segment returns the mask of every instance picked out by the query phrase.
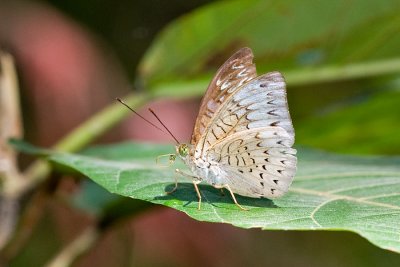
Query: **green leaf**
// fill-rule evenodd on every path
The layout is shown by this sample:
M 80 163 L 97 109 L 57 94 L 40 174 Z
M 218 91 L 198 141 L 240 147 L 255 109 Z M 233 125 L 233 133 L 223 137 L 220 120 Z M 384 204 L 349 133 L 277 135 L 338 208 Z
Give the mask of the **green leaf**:
M 338 80 L 362 73 L 369 76 L 376 74 L 381 75 L 395 70 L 391 65 L 398 65 L 400 38 L 400 17 L 396 14 L 400 13 L 400 6 L 396 0 L 358 0 L 349 2 L 345 0 L 329 1 L 317 1 L 312 4 L 306 4 L 300 0 L 267 1 L 263 0 L 238 0 L 215 2 L 185 15 L 173 22 L 163 30 L 145 55 L 139 67 L 140 78 L 154 90 L 164 89 L 169 82 L 188 82 L 190 86 L 195 79 L 197 84 L 209 79 L 223 61 L 229 57 L 233 51 L 243 46 L 248 46 L 253 49 L 259 73 L 263 73 L 271 70 L 290 71 L 293 81 L 303 84 L 314 80 Z M 348 72 L 332 72 L 332 68 L 359 63 L 360 71 L 356 73 Z M 372 72 L 368 65 L 373 64 Z
M 58 163 L 74 168 L 89 177 L 112 193 L 167 206 L 179 210 L 200 221 L 226 223 L 245 228 L 279 229 L 290 230 L 344 230 L 356 232 L 378 246 L 400 253 L 400 158 L 388 157 L 356 157 L 335 155 L 303 149 L 299 149 L 298 173 L 290 190 L 284 197 L 275 200 L 259 199 L 237 196 L 238 202 L 251 210 L 243 211 L 233 204 L 229 194 L 222 195 L 220 191 L 208 185 L 199 185 L 203 197 L 202 210 L 197 210 L 197 196 L 190 181 L 181 180 L 177 192 L 166 196 L 165 191 L 171 190 L 174 184 L 174 168 L 183 168 L 183 163 L 177 162 L 175 167 L 164 168 L 156 165 L 154 159 L 159 155 L 174 151 L 173 146 L 125 143 L 120 145 L 105 146 L 93 149 L 87 155 L 78 155 L 59 153 L 52 154 L 50 159 Z
M 71 200 L 71 204 L 76 207 L 90 214 L 97 216 L 101 215 L 104 211 L 105 207 L 109 206 L 112 203 L 118 201 L 120 197 L 118 195 L 112 194 L 96 184 L 89 180 L 85 180 L 80 184 L 80 189 L 77 193 L 72 196 Z
M 326 107 L 324 112 L 318 116 L 299 122 L 295 121 L 297 142 L 305 145 L 342 153 L 373 154 L 389 154 L 398 155 L 400 152 L 400 139 L 397 134 L 400 130 L 400 119 L 399 115 L 400 97 L 400 90 L 384 90 L 368 94 L 362 98 L 355 99 L 351 102 L 343 103 L 339 106 L 331 107 Z
M 53 153 L 53 151 L 48 149 L 36 147 L 29 143 L 21 139 L 10 138 L 7 142 L 11 145 L 17 150 L 24 153 L 29 154 L 40 156 L 46 156 L 52 153 Z

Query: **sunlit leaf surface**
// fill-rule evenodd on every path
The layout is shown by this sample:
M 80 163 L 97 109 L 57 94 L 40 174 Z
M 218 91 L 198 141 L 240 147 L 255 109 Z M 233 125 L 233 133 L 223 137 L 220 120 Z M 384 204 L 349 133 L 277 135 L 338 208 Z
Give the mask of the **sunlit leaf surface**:
M 200 189 L 203 197 L 202 210 L 197 209 L 197 197 L 191 182 L 183 180 L 175 193 L 166 196 L 165 191 L 171 190 L 174 184 L 174 168 L 182 168 L 184 164 L 177 162 L 174 167 L 162 168 L 156 165 L 154 159 L 158 155 L 174 151 L 173 146 L 125 143 L 116 145 L 92 148 L 83 155 L 63 154 L 52 154 L 49 159 L 75 169 L 87 176 L 111 192 L 125 196 L 167 206 L 179 210 L 200 221 L 226 223 L 245 228 L 253 228 L 295 230 L 343 230 L 354 231 L 382 248 L 400 252 L 400 158 L 386 157 L 358 157 L 334 155 L 305 149 L 299 149 L 298 173 L 288 194 L 277 200 L 257 199 L 238 196 L 238 202 L 251 210 L 243 211 L 233 204 L 229 194 L 224 194 L 208 185 L 201 185 Z

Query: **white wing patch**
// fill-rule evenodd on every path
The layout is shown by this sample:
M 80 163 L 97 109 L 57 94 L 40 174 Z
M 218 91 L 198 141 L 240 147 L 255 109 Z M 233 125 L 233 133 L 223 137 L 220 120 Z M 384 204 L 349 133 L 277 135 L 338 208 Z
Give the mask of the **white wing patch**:
M 284 129 L 280 127 L 263 127 L 244 131 L 233 135 L 219 143 L 209 152 L 209 156 L 219 163 L 221 168 L 228 174 L 227 180 L 233 191 L 241 195 L 253 197 L 265 197 L 272 198 L 281 196 L 287 191 L 293 179 L 296 169 L 297 159 L 295 155 L 297 151 L 291 147 L 294 141 Z
M 272 72 L 258 77 L 245 84 L 241 87 L 236 89 L 237 91 L 231 95 L 216 113 L 212 123 L 209 128 L 199 141 L 197 147 L 197 151 L 205 152 L 223 139 L 235 133 L 255 128 L 274 126 L 283 128 L 294 140 L 294 132 L 287 105 L 285 83 L 282 75 L 278 72 Z

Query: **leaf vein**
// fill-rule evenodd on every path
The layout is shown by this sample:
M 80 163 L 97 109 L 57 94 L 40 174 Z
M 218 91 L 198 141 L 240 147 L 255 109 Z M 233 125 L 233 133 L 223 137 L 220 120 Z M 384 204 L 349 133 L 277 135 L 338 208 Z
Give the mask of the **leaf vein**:
M 303 176 L 299 175 L 295 177 L 299 180 L 310 180 L 331 179 L 344 178 L 359 177 L 369 177 L 373 178 L 378 177 L 384 177 L 391 176 L 400 177 L 400 173 L 398 172 L 367 172 L 369 173 L 361 172 L 349 172 L 347 173 L 335 173 L 323 174 L 305 175 Z
M 349 191 L 355 189 L 362 189 L 373 188 L 379 186 L 383 186 L 398 185 L 400 182 L 400 178 L 399 181 L 394 182 L 392 181 L 385 183 L 384 183 L 381 181 L 377 181 L 377 183 L 369 184 L 364 185 L 360 184 L 356 186 L 350 187 L 327 191 L 329 193 L 337 193 Z
M 213 212 L 222 223 L 225 223 L 226 222 L 219 214 L 216 209 L 213 205 L 208 199 L 206 195 L 203 195 L 204 199 L 210 204 L 210 208 L 211 207 Z
M 333 194 L 329 192 L 323 192 L 315 190 L 307 189 L 296 187 L 292 187 L 289 191 L 296 192 L 311 195 L 321 196 L 326 197 L 332 199 L 341 199 L 349 201 L 354 202 L 365 204 L 382 207 L 398 210 L 400 210 L 400 206 L 384 203 L 366 200 L 349 196 L 343 195 L 339 195 Z
M 310 217 L 313 222 L 320 228 L 324 227 L 316 220 L 315 216 L 316 212 L 320 209 L 325 205 L 338 199 L 341 199 L 339 198 L 332 198 L 334 199 L 330 199 L 325 201 L 320 204 L 311 212 Z
M 374 195 L 366 197 L 361 198 L 359 199 L 366 200 L 371 199 L 382 198 L 391 197 L 400 195 L 400 192 L 396 192 L 394 193 L 388 194 L 384 194 Z

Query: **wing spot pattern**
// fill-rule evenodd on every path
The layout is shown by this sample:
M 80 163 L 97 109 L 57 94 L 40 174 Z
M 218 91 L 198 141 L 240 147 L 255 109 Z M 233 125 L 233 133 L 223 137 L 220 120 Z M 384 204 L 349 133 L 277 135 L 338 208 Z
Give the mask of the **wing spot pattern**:
M 247 136 L 243 137 L 246 142 L 237 140 L 223 144 L 225 138 L 231 134 L 258 127 L 280 126 L 290 133 L 293 132 L 289 115 L 287 111 L 280 111 L 287 107 L 284 80 L 279 72 L 273 72 L 256 79 L 255 67 L 252 61 L 251 50 L 247 49 L 226 62 L 217 74 L 204 99 L 213 99 L 215 106 L 207 106 L 202 104 L 192 138 L 192 144 L 197 146 L 201 154 L 213 151 L 219 154 L 219 161 L 226 163 L 227 161 L 234 169 L 235 161 L 232 157 L 236 157 L 237 172 L 243 173 L 252 172 L 257 159 L 257 168 L 252 176 L 264 187 L 265 182 L 257 179 L 257 173 L 262 180 L 266 174 L 268 179 L 268 187 L 261 192 L 253 188 L 249 188 L 256 196 L 269 195 L 264 191 L 270 190 L 273 195 L 276 189 L 271 189 L 269 185 L 269 173 L 273 176 L 286 175 L 285 168 L 292 165 L 290 160 L 280 158 L 276 155 L 296 154 L 291 150 L 289 151 L 275 145 L 286 146 L 291 145 L 291 140 L 279 140 L 280 130 L 270 131 L 264 136 L 257 137 L 250 143 Z M 251 152 L 250 154 L 247 147 L 242 147 L 240 144 L 248 142 Z M 251 168 L 241 168 L 242 160 L 244 165 Z M 260 166 L 267 172 L 260 173 Z M 277 186 L 279 180 L 272 180 Z M 229 98 L 226 106 L 223 101 Z M 208 148 L 204 144 L 209 144 L 212 148 Z M 219 91 L 215 86 L 222 86 Z M 278 170 L 279 162 L 283 164 Z M 251 84 L 245 84 L 250 80 Z M 217 118 L 215 112 L 220 115 Z M 266 138 L 272 137 L 272 141 Z M 212 135 L 216 138 L 213 141 Z M 222 144 L 217 148 L 218 143 Z M 275 170 L 275 175 L 271 172 Z M 203 120 L 200 115 L 203 115 Z
M 217 124 L 217 127 L 221 128 L 221 129 L 226 135 L 226 131 L 221 125 Z
M 243 162 L 243 166 L 246 166 L 246 163 L 243 157 L 241 157 L 241 158 Z
M 211 131 L 211 132 L 218 141 L 219 139 L 215 133 L 213 128 Z
M 273 110 L 272 110 L 266 113 L 273 116 L 278 116 L 278 114 L 274 113 L 278 110 L 275 109 Z
M 220 121 L 227 126 L 232 127 L 234 126 L 232 125 L 227 123 L 222 120 Z

